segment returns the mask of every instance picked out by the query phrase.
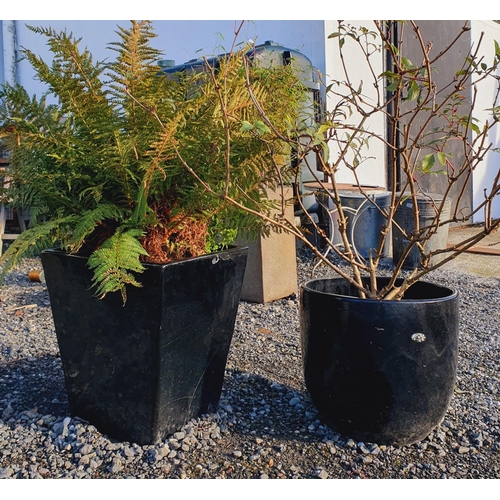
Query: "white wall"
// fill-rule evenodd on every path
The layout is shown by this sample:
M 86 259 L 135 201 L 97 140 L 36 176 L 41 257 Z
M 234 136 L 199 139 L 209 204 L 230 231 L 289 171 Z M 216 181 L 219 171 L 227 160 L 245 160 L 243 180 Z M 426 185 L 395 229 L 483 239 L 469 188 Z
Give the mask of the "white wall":
M 164 59 L 173 59 L 178 64 L 206 55 L 218 54 L 230 49 L 234 36 L 235 21 L 226 20 L 196 21 L 163 21 L 154 21 L 155 32 L 158 36 L 153 43 L 154 46 L 164 51 Z M 301 52 L 311 60 L 312 64 L 324 72 L 325 63 L 324 54 L 324 21 L 277 20 L 273 21 L 260 20 L 258 21 L 247 21 L 240 33 L 239 41 L 244 42 L 250 39 L 260 43 L 270 40 Z M 25 25 L 42 26 L 50 26 L 57 30 L 66 29 L 77 37 L 82 37 L 81 47 L 87 46 L 97 60 L 114 57 L 114 52 L 106 48 L 108 43 L 120 39 L 115 32 L 118 26 L 128 27 L 129 21 L 96 20 L 92 21 L 63 20 L 43 21 L 31 21 L 16 21 L 18 47 L 26 47 L 50 61 L 50 53 L 45 44 L 46 38 L 28 30 Z M 27 89 L 30 94 L 40 92 L 40 84 L 33 79 L 34 73 L 27 61 L 21 61 L 18 66 L 18 79 Z
M 368 100 L 377 98 L 372 75 L 364 57 L 356 43 L 351 38 L 347 38 L 343 50 L 348 73 L 352 84 L 356 89 L 363 81 L 363 93 Z M 355 170 L 361 183 L 366 185 L 387 187 L 386 172 L 386 151 L 383 143 L 372 139 L 369 145 L 369 149 L 364 148 L 364 154 L 369 158 Z M 345 80 L 345 75 L 339 55 L 339 38 L 326 38 L 329 34 L 338 31 L 337 21 L 325 21 L 325 67 L 326 71 L 325 82 L 327 86 L 334 80 Z M 386 134 L 385 120 L 378 112 L 375 118 L 369 120 L 366 125 L 367 129 L 385 138 Z M 344 183 L 354 183 L 354 174 L 345 167 L 339 169 L 336 181 Z M 384 64 L 383 53 L 381 52 L 371 58 L 375 74 L 378 75 L 384 71 Z M 375 28 L 372 21 L 345 21 L 354 26 L 364 26 L 371 30 Z M 332 111 L 337 100 L 331 94 L 327 101 L 327 110 Z M 357 123 L 359 115 L 355 114 L 349 120 L 353 123 Z M 335 151 L 331 150 L 331 158 L 335 158 Z
M 476 169 L 473 176 L 473 202 L 475 208 L 484 200 L 484 188 L 488 191 L 491 184 L 500 167 L 500 153 L 490 152 L 485 161 L 481 162 Z M 485 62 L 490 65 L 493 61 L 494 53 L 494 40 L 500 41 L 500 24 L 493 21 L 471 21 L 473 45 L 478 43 L 481 32 L 484 32 L 481 52 L 486 57 Z M 478 91 L 477 95 L 478 97 L 474 116 L 483 124 L 487 119 L 491 124 L 491 112 L 487 109 L 492 107 L 495 98 L 496 82 L 491 80 L 488 82 L 481 82 L 477 85 Z M 494 147 L 500 147 L 500 129 L 498 124 L 488 138 Z M 497 196 L 493 205 L 492 216 L 496 218 L 500 217 L 500 197 Z M 484 221 L 484 213 L 478 213 L 473 222 Z M 497 100 L 496 105 L 500 105 Z

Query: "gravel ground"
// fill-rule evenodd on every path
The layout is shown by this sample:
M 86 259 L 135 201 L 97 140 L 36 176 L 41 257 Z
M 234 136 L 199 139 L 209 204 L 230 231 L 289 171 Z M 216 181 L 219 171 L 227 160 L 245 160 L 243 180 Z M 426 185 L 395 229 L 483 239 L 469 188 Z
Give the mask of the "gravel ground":
M 451 406 L 440 426 L 420 443 L 401 448 L 356 442 L 323 425 L 305 390 L 302 374 L 298 319 L 298 298 L 294 296 L 266 305 L 241 302 L 228 363 L 222 398 L 217 413 L 193 420 L 158 446 L 144 446 L 111 440 L 87 422 L 70 417 L 46 285 L 27 280 L 27 272 L 40 266 L 40 261 L 32 258 L 7 276 L 5 285 L 0 291 L 0 478 L 397 478 L 500 478 L 500 331 L 499 326 L 500 280 L 484 278 L 449 268 L 435 272 L 430 279 L 460 289 L 461 324 L 458 380 Z M 302 252 L 298 256 L 299 284 L 309 278 L 312 265 L 309 254 Z M 316 276 L 329 276 L 330 270 L 320 269 Z

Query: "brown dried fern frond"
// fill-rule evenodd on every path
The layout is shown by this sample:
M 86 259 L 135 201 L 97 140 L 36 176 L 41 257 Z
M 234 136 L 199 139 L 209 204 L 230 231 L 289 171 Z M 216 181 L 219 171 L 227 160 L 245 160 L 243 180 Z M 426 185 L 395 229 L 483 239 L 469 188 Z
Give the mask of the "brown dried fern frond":
M 149 227 L 145 235 L 141 240 L 141 243 L 149 255 L 143 257 L 144 262 L 162 264 L 177 260 L 199 256 L 206 253 L 206 247 L 208 231 L 208 221 L 198 219 L 181 211 L 175 209 L 166 202 L 158 202 L 152 206 L 159 221 L 157 225 Z

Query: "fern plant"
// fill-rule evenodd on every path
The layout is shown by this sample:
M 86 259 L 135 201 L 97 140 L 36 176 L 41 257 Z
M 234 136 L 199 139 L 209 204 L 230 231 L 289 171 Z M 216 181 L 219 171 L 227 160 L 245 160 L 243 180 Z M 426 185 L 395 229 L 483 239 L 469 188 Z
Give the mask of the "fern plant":
M 89 266 L 93 269 L 96 293 L 101 296 L 119 290 L 126 301 L 126 285 L 141 286 L 137 274 L 144 269 L 144 263 L 163 263 L 202 254 L 230 241 L 238 230 L 251 234 L 267 229 L 261 218 L 252 216 L 252 207 L 265 205 L 270 212 L 275 207 L 266 197 L 266 191 L 290 176 L 288 143 L 276 137 L 261 120 L 255 101 L 259 102 L 281 136 L 286 136 L 296 122 L 305 91 L 290 67 L 249 67 L 245 55 L 248 48 L 224 56 L 217 71 L 208 65 L 202 74 L 184 74 L 174 81 L 161 74 L 157 62 L 163 54 L 150 45 L 155 35 L 151 21 L 132 22 L 129 28 L 118 28 L 119 41 L 108 45 L 117 57 L 110 62 L 94 61 L 88 50 L 79 48 L 80 40 L 65 31 L 57 32 L 50 28 L 28 28 L 46 38 L 54 59 L 50 65 L 27 48 L 22 53 L 35 69 L 37 78 L 49 89 L 42 97 L 30 96 L 22 86 L 5 83 L 0 90 L 0 138 L 11 154 L 10 187 L 3 195 L 3 201 L 17 207 L 31 207 L 31 227 L 12 243 L 0 260 L 3 267 L 1 278 L 24 257 L 49 247 L 89 256 Z

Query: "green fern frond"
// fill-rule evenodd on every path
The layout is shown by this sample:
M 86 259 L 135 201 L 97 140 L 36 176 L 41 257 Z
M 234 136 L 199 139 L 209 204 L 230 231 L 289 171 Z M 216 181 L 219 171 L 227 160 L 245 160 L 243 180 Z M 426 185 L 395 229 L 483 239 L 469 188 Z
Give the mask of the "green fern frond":
M 142 286 L 130 272 L 142 272 L 144 268 L 139 259 L 141 255 L 148 255 L 137 239 L 143 234 L 140 230 L 131 229 L 127 231 L 118 231 L 102 245 L 102 247 L 92 253 L 88 262 L 89 268 L 94 270 L 93 284 L 96 288 L 96 293 L 102 298 L 108 293 L 117 291 L 121 292 L 124 306 L 126 301 L 126 285 L 129 284 L 138 287 Z
M 73 225 L 77 217 L 73 215 L 69 216 L 52 219 L 41 225 L 28 229 L 20 234 L 9 246 L 4 254 L 0 257 L 0 263 L 3 267 L 0 273 L 0 284 L 2 284 L 6 274 L 15 267 L 24 258 L 32 256 L 36 253 L 44 249 L 54 247 L 54 245 L 65 232 L 67 227 Z
M 75 109 L 79 116 L 84 116 L 90 120 L 89 126 L 93 121 L 90 113 L 99 111 L 100 118 L 103 110 L 109 110 L 108 103 L 101 76 L 107 66 L 102 62 L 94 62 L 91 53 L 86 49 L 80 51 L 78 47 L 81 39 L 76 39 L 72 33 L 67 34 L 66 30 L 58 32 L 51 28 L 39 28 L 27 26 L 33 31 L 46 36 L 48 40 L 47 43 L 53 55 L 52 65 L 50 66 L 28 49 L 23 49 L 22 53 L 24 58 L 28 60 L 35 69 L 39 79 L 49 85 L 50 91 L 56 95 L 67 110 Z
M 109 74 L 114 84 L 110 85 L 115 90 L 114 94 L 119 100 L 123 100 L 126 95 L 124 91 L 126 89 L 133 95 L 140 99 L 144 97 L 151 80 L 157 81 L 158 66 L 157 62 L 162 56 L 162 52 L 150 45 L 151 40 L 157 36 L 154 32 L 150 21 L 132 22 L 129 29 L 118 27 L 117 34 L 121 37 L 121 42 L 112 42 L 108 44 L 108 48 L 117 52 L 118 56 L 116 61 L 110 65 L 113 73 Z
M 97 206 L 95 209 L 84 212 L 78 217 L 78 221 L 71 235 L 66 244 L 72 253 L 76 253 L 79 251 L 87 236 L 93 232 L 99 223 L 108 220 L 120 221 L 124 218 L 125 212 L 116 205 L 103 203 Z
M 162 58 L 162 52 L 150 45 L 151 40 L 157 36 L 154 32 L 150 21 L 132 22 L 129 29 L 119 28 L 118 34 L 122 41 L 108 44 L 108 48 L 117 52 L 117 60 L 109 64 L 110 92 L 115 109 L 119 110 L 123 128 L 133 148 L 139 162 L 148 149 L 152 135 L 144 136 L 145 128 L 158 132 L 161 127 L 150 110 L 166 108 L 171 110 L 171 104 L 167 103 L 169 95 L 168 89 L 169 85 L 166 78 L 158 78 L 159 67 L 157 61 Z

